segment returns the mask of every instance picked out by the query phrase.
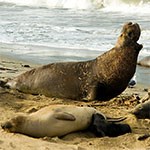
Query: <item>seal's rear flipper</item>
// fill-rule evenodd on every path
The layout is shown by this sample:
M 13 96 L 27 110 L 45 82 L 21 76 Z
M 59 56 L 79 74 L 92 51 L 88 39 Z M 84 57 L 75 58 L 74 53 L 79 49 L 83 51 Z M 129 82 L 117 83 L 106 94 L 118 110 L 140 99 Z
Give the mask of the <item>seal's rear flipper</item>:
M 130 126 L 127 124 L 119 124 L 121 123 L 117 124 L 113 123 L 108 123 L 106 133 L 105 131 L 106 136 L 112 137 L 116 137 L 127 133 L 131 133 L 132 132 Z
M 54 115 L 55 118 L 59 120 L 66 120 L 71 121 L 75 121 L 76 119 L 73 115 L 66 112 L 56 112 Z
M 107 117 L 107 121 L 110 122 L 120 122 L 125 120 L 126 119 L 128 118 L 126 117 L 121 117 L 115 118 Z
M 114 119 L 112 123 L 112 121 L 108 121 L 106 118 L 106 120 L 103 118 L 98 114 L 93 114 L 92 118 L 92 122 L 89 128 L 89 130 L 93 133 L 98 137 L 108 136 L 110 137 L 114 137 L 118 136 L 128 133 L 132 132 L 131 131 L 131 129 L 129 125 L 127 124 L 114 123 L 117 122 L 119 122 L 123 120 L 125 118 L 114 118 L 117 119 L 117 121 L 115 119 L 115 122 L 114 121 Z

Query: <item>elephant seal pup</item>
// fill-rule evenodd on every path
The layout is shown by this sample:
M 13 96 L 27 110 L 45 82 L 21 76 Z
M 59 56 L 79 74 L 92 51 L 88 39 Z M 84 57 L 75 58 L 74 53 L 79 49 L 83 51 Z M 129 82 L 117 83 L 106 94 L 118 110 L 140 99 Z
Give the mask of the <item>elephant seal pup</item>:
M 1 125 L 2 128 L 7 131 L 16 133 L 20 133 L 34 137 L 42 137 L 47 136 L 52 137 L 57 136 L 59 137 L 67 134 L 73 132 L 88 129 L 92 122 L 92 115 L 96 113 L 99 114 L 100 119 L 104 120 L 108 120 L 106 122 L 119 122 L 125 119 L 126 118 L 108 118 L 103 114 L 95 109 L 96 108 L 88 107 L 80 107 L 72 105 L 51 105 L 53 106 L 48 106 L 43 108 L 36 112 L 32 113 L 28 115 L 20 115 L 9 120 Z M 105 123 L 103 126 L 107 125 L 107 123 Z M 101 123 L 103 124 L 103 120 Z
M 146 67 L 150 67 L 150 56 L 146 56 L 148 57 L 145 57 L 138 62 L 138 65 Z
M 123 26 L 122 32 L 118 39 L 118 40 L 114 48 L 93 60 L 80 62 L 74 62 L 54 63 L 50 64 L 28 71 L 24 73 L 12 80 L 6 84 L 11 88 L 17 89 L 23 92 L 35 94 L 43 94 L 50 97 L 54 97 L 74 99 L 99 100 L 108 100 L 116 96 L 125 90 L 130 80 L 133 76 L 136 69 L 137 59 L 139 52 L 143 46 L 137 43 L 141 33 L 140 28 L 138 24 L 129 22 Z

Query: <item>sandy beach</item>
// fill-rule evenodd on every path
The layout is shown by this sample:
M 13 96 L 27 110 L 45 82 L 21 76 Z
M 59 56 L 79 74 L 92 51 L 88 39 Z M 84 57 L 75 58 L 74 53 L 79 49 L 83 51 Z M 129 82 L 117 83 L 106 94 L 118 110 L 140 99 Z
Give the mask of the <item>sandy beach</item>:
M 25 94 L 17 91 L 6 89 L 0 88 L 0 111 L 1 115 L 0 120 L 0 124 L 19 113 L 31 113 L 40 109 L 45 106 L 56 104 L 70 104 L 80 106 L 87 106 L 94 107 L 102 112 L 108 116 L 113 117 L 127 116 L 127 119 L 123 122 L 129 123 L 132 129 L 132 133 L 126 134 L 118 137 L 112 138 L 108 137 L 98 138 L 91 133 L 87 131 L 83 131 L 67 135 L 61 138 L 56 137 L 50 138 L 51 137 L 38 138 L 34 138 L 30 137 L 20 134 L 8 133 L 4 131 L 0 127 L 0 135 L 1 133 L 0 142 L 0 149 L 5 150 L 9 150 L 13 149 L 18 150 L 49 150 L 53 149 L 60 150 L 99 150 L 101 149 L 106 150 L 110 149 L 117 150 L 123 149 L 128 150 L 130 149 L 135 150 L 150 150 L 150 138 L 141 141 L 137 139 L 145 133 L 150 133 L 150 120 L 146 119 L 137 120 L 128 112 L 131 110 L 140 102 L 137 97 L 141 98 L 147 94 L 147 86 L 137 84 L 135 88 L 127 88 L 122 94 L 111 100 L 107 102 L 99 101 L 93 101 L 89 102 L 69 100 L 68 99 L 50 98 L 46 97 L 42 95 L 37 95 Z M 0 80 L 4 80 L 10 78 L 12 78 L 30 69 L 38 66 L 38 65 L 13 59 L 7 56 L 0 55 Z

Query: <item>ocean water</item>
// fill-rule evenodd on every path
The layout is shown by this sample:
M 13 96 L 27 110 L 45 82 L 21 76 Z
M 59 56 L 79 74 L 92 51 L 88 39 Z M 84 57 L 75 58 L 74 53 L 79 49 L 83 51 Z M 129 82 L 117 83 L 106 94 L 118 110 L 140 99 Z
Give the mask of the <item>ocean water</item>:
M 79 61 L 92 59 L 104 52 L 110 49 L 114 46 L 119 35 L 123 24 L 130 21 L 139 23 L 141 27 L 141 36 L 139 42 L 143 44 L 143 48 L 139 55 L 139 59 L 150 55 L 150 24 L 149 20 L 150 16 L 150 0 L 28 0 L 24 1 L 18 0 L 0 0 L 0 54 L 6 54 L 19 59 L 41 64 L 45 64 L 53 62 L 68 61 Z M 150 85 L 150 69 L 137 67 L 136 78 L 139 83 Z

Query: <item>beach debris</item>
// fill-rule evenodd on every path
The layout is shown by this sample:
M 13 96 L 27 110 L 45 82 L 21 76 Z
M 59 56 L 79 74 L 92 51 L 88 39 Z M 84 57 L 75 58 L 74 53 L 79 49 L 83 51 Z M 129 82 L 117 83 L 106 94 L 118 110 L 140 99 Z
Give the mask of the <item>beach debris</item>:
M 5 71 L 19 71 L 17 69 L 13 69 L 2 67 L 0 67 L 0 70 Z
M 118 105 L 121 106 L 125 106 L 123 105 L 128 106 L 134 106 L 140 103 L 139 101 L 140 99 L 139 94 L 135 93 L 131 94 L 133 95 L 120 95 L 116 98 L 113 99 L 113 103 Z
M 128 83 L 128 88 L 132 88 L 136 85 L 136 81 L 134 80 L 130 80 L 129 85 Z
M 130 80 L 128 84 L 128 88 L 132 88 L 135 87 L 136 83 L 136 76 L 135 74 L 131 80 Z
M 147 90 L 148 93 L 140 99 L 140 103 L 144 103 L 146 101 L 150 99 L 150 90 Z
M 17 69 L 13 69 L 4 67 L 0 67 L 0 73 L 5 72 L 10 73 L 14 73 L 18 71 Z
M 29 68 L 30 68 L 30 65 L 25 64 L 24 66 L 22 63 L 22 67 Z
M 7 78 L 3 78 L 5 79 L 0 79 L 0 87 L 5 88 L 7 86 L 5 86 L 9 79 Z
M 141 141 L 146 139 L 150 137 L 150 134 L 143 134 L 145 135 L 140 135 L 138 138 L 139 141 Z
M 5 81 L 1 80 L 0 81 L 0 87 L 5 87 L 3 86 L 7 83 Z
M 124 102 L 125 105 L 129 106 L 133 105 L 131 106 L 139 104 L 139 102 L 140 98 L 138 94 L 133 94 L 131 98 L 125 101 Z
M 148 88 L 144 88 L 143 91 L 148 92 Z

